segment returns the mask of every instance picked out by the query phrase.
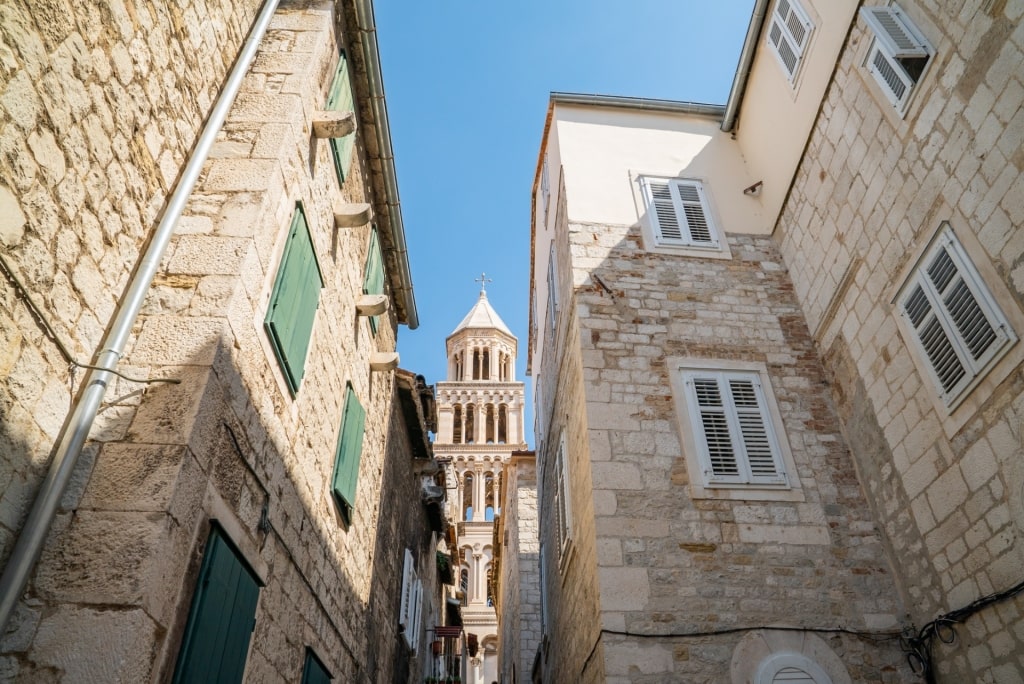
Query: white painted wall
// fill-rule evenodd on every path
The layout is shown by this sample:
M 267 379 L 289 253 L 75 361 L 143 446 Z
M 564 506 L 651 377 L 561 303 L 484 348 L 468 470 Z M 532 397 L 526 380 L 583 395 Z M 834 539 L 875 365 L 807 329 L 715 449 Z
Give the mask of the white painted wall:
M 791 84 L 779 61 L 766 41 L 774 2 L 769 5 L 769 14 L 758 47 L 744 94 L 738 121 L 735 128 L 736 140 L 753 178 L 764 182 L 760 199 L 766 221 L 773 225 L 780 211 L 809 135 L 858 4 L 857 0 L 792 0 L 799 3 L 814 26 L 804 53 L 795 81 Z

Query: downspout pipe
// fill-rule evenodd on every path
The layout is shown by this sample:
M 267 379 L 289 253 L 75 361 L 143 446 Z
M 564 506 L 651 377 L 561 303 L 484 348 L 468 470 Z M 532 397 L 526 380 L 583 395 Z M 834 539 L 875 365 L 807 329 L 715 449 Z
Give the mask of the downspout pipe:
M 407 325 L 411 329 L 415 329 L 420 325 L 413 290 L 412 279 L 398 189 L 396 170 L 386 106 L 372 0 L 355 0 L 354 5 L 357 26 L 362 35 L 361 45 L 369 89 L 369 102 L 373 118 L 378 156 L 382 166 L 385 200 L 388 210 L 394 248 Z
M 719 128 L 724 132 L 732 132 L 734 128 L 739 109 L 743 96 L 756 49 L 764 24 L 769 0 L 756 0 L 749 26 L 741 51 L 722 122 Z
M 94 421 L 108 385 L 114 377 L 110 370 L 115 369 L 123 354 L 132 329 L 172 236 L 211 149 L 278 6 L 280 0 L 267 0 L 256 20 L 215 105 L 210 112 L 207 121 L 161 219 L 130 282 L 102 344 L 93 370 L 85 376 L 82 391 L 67 419 L 55 454 L 0 580 L 0 634 L 5 629 L 40 554 L 58 507 Z

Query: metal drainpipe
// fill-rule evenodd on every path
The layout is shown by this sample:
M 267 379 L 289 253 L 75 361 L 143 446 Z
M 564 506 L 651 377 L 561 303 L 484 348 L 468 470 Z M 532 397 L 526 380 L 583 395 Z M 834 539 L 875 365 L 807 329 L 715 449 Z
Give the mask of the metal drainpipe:
M 47 474 L 0 579 L 0 634 L 5 629 L 41 551 L 58 506 L 76 465 L 112 375 L 109 370 L 115 369 L 122 356 L 131 331 L 167 247 L 204 164 L 280 0 L 268 0 L 258 16 L 200 136 L 163 215 L 133 276 L 102 345 L 95 365 L 104 370 L 90 370 L 83 383 L 84 388 L 65 424 L 61 439 Z

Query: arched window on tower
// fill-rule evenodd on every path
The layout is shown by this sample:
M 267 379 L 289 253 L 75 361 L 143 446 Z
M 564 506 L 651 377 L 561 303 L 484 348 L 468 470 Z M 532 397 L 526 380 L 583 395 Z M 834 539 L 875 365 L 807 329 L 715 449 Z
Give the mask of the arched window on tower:
M 484 474 L 485 496 L 485 520 L 493 523 L 495 511 L 495 496 L 496 494 L 494 485 L 495 481 L 493 473 L 488 472 Z
M 453 374 L 456 381 L 461 381 L 463 374 L 462 363 L 462 357 L 460 352 L 456 352 L 453 358 L 454 370 Z
M 472 354 L 472 377 L 475 381 L 480 379 L 481 361 L 480 349 L 474 348 Z
M 482 379 L 486 380 L 490 380 L 490 351 L 485 348 L 482 354 L 482 368 L 481 375 Z
M 456 403 L 453 407 L 453 430 L 452 443 L 457 444 L 462 443 L 463 416 L 462 405 Z
M 467 472 L 464 476 L 463 483 L 463 497 L 462 501 L 463 511 L 463 520 L 468 521 L 472 520 L 473 506 L 474 482 L 474 477 L 472 473 Z
M 507 430 L 508 424 L 508 405 L 503 403 L 499 405 L 498 422 L 498 437 L 497 441 L 500 443 L 507 443 L 508 439 L 508 434 Z
M 494 443 L 496 438 L 495 413 L 495 406 L 492 404 L 487 404 L 485 408 L 485 421 L 486 443 Z
M 464 418 L 465 428 L 464 432 L 465 438 L 464 442 L 467 444 L 471 444 L 475 443 L 476 430 L 475 422 L 476 412 L 476 408 L 474 404 L 469 404 L 465 407 Z

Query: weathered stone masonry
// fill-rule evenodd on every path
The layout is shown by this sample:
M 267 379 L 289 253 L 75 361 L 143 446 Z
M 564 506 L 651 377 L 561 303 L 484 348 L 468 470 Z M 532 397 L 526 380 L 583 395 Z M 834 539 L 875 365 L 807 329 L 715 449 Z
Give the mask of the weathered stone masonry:
M 898 312 L 892 300 L 908 266 L 946 219 L 1012 321 L 1019 321 L 1024 301 L 1024 173 L 1024 26 L 1020 2 L 966 3 L 919 2 L 907 8 L 936 50 L 904 119 L 892 114 L 859 63 L 869 34 L 859 25 L 850 35 L 777 228 L 780 247 L 792 274 L 796 293 L 822 355 L 848 441 L 873 510 L 889 544 L 899 584 L 912 617 L 919 626 L 937 615 L 1022 581 L 1021 525 L 1024 520 L 1021 422 L 1024 411 L 1024 393 L 1019 368 L 983 383 L 954 413 L 937 403 L 931 381 L 915 363 L 911 343 L 897 325 Z M 1023 605 L 1019 597 L 969 620 L 955 645 L 935 648 L 941 681 L 963 681 L 985 674 L 995 681 L 1015 681 L 1024 665 Z
M 295 681 L 301 677 L 305 649 L 310 646 L 338 681 L 371 681 L 367 641 L 390 633 L 394 649 L 396 598 L 369 611 L 371 585 L 392 589 L 401 578 L 401 550 L 377 548 L 384 453 L 402 451 L 402 429 L 389 430 L 394 388 L 390 373 L 370 374 L 369 354 L 394 349 L 397 315 L 392 308 L 374 334 L 354 306 L 362 290 L 370 227 L 336 228 L 332 209 L 337 201 L 372 202 L 378 216 L 386 215 L 361 144 L 340 191 L 328 145 L 310 136 L 311 113 L 323 108 L 347 21 L 335 3 L 283 2 L 199 180 L 136 328 L 121 370 L 135 376 L 177 377 L 182 384 L 141 386 L 119 379 L 111 389 L 31 583 L 2 643 L 0 678 L 25 681 L 139 681 L 168 679 L 173 671 L 211 521 L 216 519 L 263 582 L 245 676 L 252 680 Z M 146 3 L 79 6 L 58 1 L 0 7 L 0 103 L 7 114 L 0 130 L 0 236 L 6 257 L 78 359 L 89 360 L 207 111 L 254 18 L 258 3 Z M 3 284 L 0 407 L 3 413 L 2 558 L 6 559 L 81 375 L 70 372 L 7 282 Z M 299 201 L 304 208 L 324 281 L 302 385 L 292 399 L 262 325 L 289 224 Z M 352 525 L 344 526 L 329 492 L 345 388 L 350 382 L 368 414 Z M 386 544 L 406 538 L 423 522 L 412 511 L 384 538 Z M 357 95 L 365 98 L 365 76 L 355 64 Z M 384 552 L 395 552 L 394 563 L 374 562 Z

